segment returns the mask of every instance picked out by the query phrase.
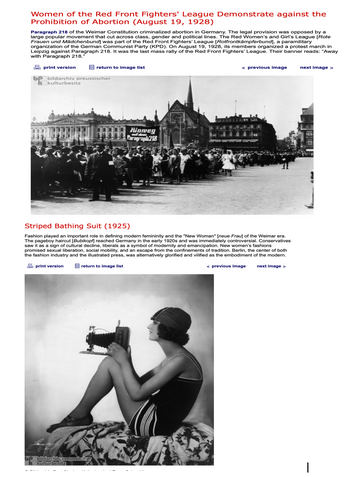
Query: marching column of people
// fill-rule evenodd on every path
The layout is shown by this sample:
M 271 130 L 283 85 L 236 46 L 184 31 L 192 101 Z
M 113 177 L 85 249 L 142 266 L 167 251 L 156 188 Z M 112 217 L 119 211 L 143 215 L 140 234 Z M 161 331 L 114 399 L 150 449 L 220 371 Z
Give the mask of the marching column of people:
M 55 193 L 65 197 L 73 197 L 83 191 L 92 191 L 91 201 L 100 201 L 101 194 L 105 196 L 105 200 L 112 201 L 112 195 L 118 195 L 123 187 L 131 189 L 135 183 L 140 183 L 139 187 L 148 187 L 152 184 L 174 184 L 205 179 L 211 174 L 234 177 L 234 171 L 240 168 L 258 166 L 262 167 L 281 164 L 283 169 L 288 169 L 290 163 L 294 161 L 296 156 L 293 152 L 249 151 L 236 151 L 214 148 L 210 149 L 186 148 L 143 147 L 139 146 L 129 148 L 121 147 L 110 148 L 107 144 L 101 142 L 91 146 L 75 145 L 71 147 L 52 146 L 39 148 L 35 146 L 31 147 L 31 199 L 44 198 Z

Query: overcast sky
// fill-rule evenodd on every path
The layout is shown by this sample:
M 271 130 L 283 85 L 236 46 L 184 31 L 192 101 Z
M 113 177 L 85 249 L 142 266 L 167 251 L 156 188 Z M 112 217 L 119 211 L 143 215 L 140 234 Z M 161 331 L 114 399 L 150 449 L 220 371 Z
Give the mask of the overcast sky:
M 178 100 L 182 103 L 186 102 L 189 82 L 189 76 L 104 76 L 105 80 L 97 80 L 87 75 L 83 81 L 80 77 L 59 76 L 61 77 L 49 77 L 51 82 L 64 80 L 74 82 L 80 82 L 80 85 L 38 85 L 37 81 L 32 80 L 32 117 L 39 121 L 46 121 L 52 110 L 55 114 L 88 113 L 93 108 L 96 113 L 107 115 L 109 111 L 114 119 L 139 119 L 145 117 L 153 120 L 156 109 L 160 120 L 167 113 L 168 104 Z M 296 130 L 302 109 L 310 106 L 313 102 L 313 80 L 311 76 L 192 76 L 191 80 L 194 104 L 194 108 L 207 116 L 210 121 L 215 121 L 215 116 L 222 117 L 239 114 L 243 116 L 256 115 L 266 118 L 275 128 L 278 138 L 286 137 L 291 130 Z

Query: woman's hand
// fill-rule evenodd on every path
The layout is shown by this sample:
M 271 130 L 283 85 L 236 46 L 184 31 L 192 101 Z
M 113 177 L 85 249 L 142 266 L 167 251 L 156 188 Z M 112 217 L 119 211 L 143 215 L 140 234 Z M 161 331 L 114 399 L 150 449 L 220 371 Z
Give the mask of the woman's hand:
M 130 361 L 131 358 L 130 353 L 130 347 L 127 352 L 123 347 L 114 342 L 109 345 L 107 353 L 117 362 L 121 365 L 125 362 Z

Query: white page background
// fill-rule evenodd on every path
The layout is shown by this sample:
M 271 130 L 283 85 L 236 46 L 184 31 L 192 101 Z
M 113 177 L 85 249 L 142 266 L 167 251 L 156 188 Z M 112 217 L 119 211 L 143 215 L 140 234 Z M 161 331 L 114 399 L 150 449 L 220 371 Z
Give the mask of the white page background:
M 235 56 L 198 58 L 173 57 L 170 63 L 156 55 L 147 57 L 145 75 L 241 75 L 242 67 L 251 64 L 288 64 L 287 75 L 314 74 L 315 130 L 315 208 L 313 216 L 221 216 L 142 217 L 117 217 L 131 223 L 133 233 L 270 233 L 282 233 L 293 239 L 283 270 L 222 270 L 215 272 L 215 467 L 185 469 L 181 472 L 219 473 L 241 476 L 305 476 L 308 461 L 311 476 L 348 475 L 350 470 L 348 455 L 349 403 L 348 368 L 349 363 L 347 294 L 348 284 L 347 274 L 348 256 L 347 245 L 348 199 L 347 194 L 349 173 L 345 114 L 348 110 L 347 50 L 344 41 L 348 8 L 339 2 L 295 3 L 283 6 L 283 11 L 326 11 L 328 19 L 248 20 L 231 21 L 238 29 L 324 29 L 329 30 L 339 50 L 338 55 L 322 57 L 322 64 L 334 66 L 332 71 L 310 73 L 299 70 L 303 63 L 298 55 Z M 3 203 L 5 212 L 4 227 L 5 288 L 3 364 L 4 373 L 3 410 L 5 425 L 3 466 L 17 475 L 29 472 L 114 472 L 115 469 L 24 468 L 23 459 L 23 370 L 24 277 L 27 263 L 22 257 L 24 223 L 30 221 L 50 222 L 50 217 L 36 217 L 30 215 L 28 146 L 30 139 L 30 77 L 33 73 L 33 66 L 27 55 L 27 44 L 30 31 L 30 10 L 97 10 L 90 2 L 62 3 L 53 6 L 43 2 L 34 2 L 19 12 L 10 5 L 11 24 L 16 23 L 7 36 L 14 48 L 6 55 L 4 98 L 6 125 L 13 124 L 15 130 L 3 134 L 4 163 L 14 162 L 15 172 L 7 181 Z M 198 274 L 211 272 L 205 258 L 189 261 L 129 260 L 121 273 L 133 274 L 148 273 Z M 263 6 L 257 2 L 242 6 L 224 2 L 219 5 L 208 5 L 207 10 L 249 11 L 258 10 L 281 11 L 282 5 L 271 1 Z M 120 9 L 143 10 L 146 6 L 139 1 L 123 7 L 107 2 L 96 7 L 105 11 Z M 182 471 L 152 468 L 122 468 L 119 472 L 164 473 Z M 176 8 L 197 11 L 205 9 L 201 2 L 178 2 Z M 173 10 L 174 6 L 153 2 L 147 5 L 148 10 Z M 75 217 L 78 222 L 97 220 L 103 223 L 110 217 Z M 85 59 L 75 73 L 81 75 L 90 74 Z M 225 29 L 229 25 L 217 22 L 212 29 Z M 318 59 L 309 56 L 307 64 L 318 64 Z M 56 216 L 55 221 L 67 222 L 67 218 Z M 137 60 L 132 57 L 128 61 L 136 64 Z M 73 266 L 67 273 L 74 273 Z

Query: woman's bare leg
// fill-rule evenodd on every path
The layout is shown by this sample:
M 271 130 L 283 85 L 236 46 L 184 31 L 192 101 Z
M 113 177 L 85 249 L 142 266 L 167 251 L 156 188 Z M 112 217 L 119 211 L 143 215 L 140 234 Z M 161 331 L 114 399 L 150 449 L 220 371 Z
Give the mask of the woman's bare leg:
M 131 420 L 132 416 L 143 403 L 144 401 L 135 402 L 130 397 L 125 387 L 119 364 L 111 357 L 107 357 L 100 364 L 95 374 L 92 378 L 88 386 L 82 399 L 78 405 L 70 414 L 70 416 L 76 419 L 81 418 L 88 415 L 96 404 L 105 396 L 110 392 L 113 387 L 115 388 L 118 401 L 123 416 L 127 423 Z

